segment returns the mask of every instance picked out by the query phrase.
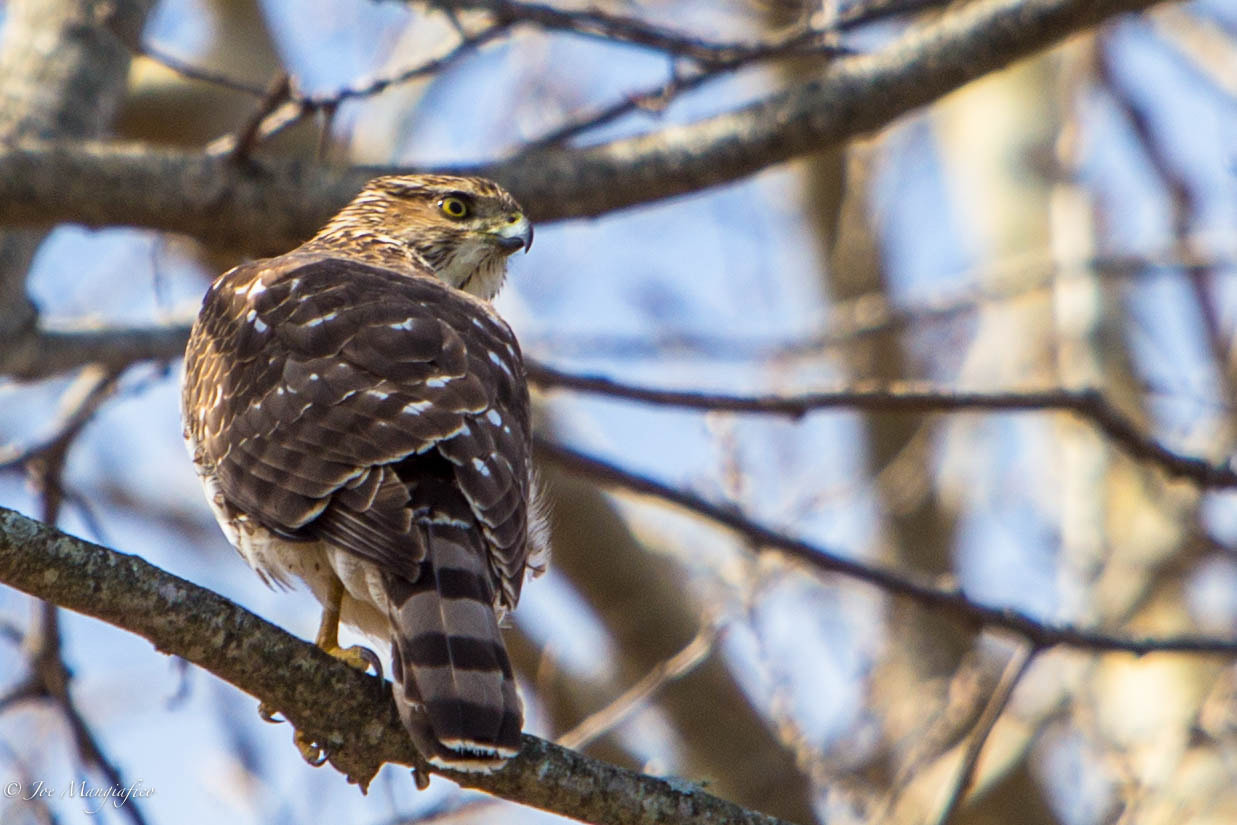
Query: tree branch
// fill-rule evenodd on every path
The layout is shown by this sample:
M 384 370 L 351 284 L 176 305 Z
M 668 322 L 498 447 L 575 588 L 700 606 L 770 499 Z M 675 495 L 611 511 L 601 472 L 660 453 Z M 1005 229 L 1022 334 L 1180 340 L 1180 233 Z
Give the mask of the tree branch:
M 0 348 L 0 375 L 22 380 L 40 379 L 71 371 L 89 364 L 97 364 L 110 371 L 118 371 L 141 361 L 169 361 L 183 357 L 190 327 L 186 325 L 68 330 L 37 328 L 10 342 L 9 346 Z
M 993 392 L 962 391 L 930 384 L 906 382 L 890 386 L 860 386 L 825 392 L 753 396 L 660 389 L 624 384 L 604 377 L 569 374 L 535 362 L 526 363 L 529 380 L 546 388 L 562 388 L 654 405 L 709 411 L 780 415 L 799 418 L 815 410 L 840 409 L 911 413 L 1011 411 L 1015 412 L 1048 411 L 1071 412 L 1087 420 L 1133 456 L 1159 466 L 1167 474 L 1188 479 L 1203 488 L 1237 488 L 1237 471 L 1229 462 L 1215 464 L 1203 459 L 1174 452 L 1146 434 L 1126 415 L 1109 402 L 1099 390 L 1056 387 L 1042 390 Z
M 158 650 L 185 658 L 275 708 L 294 725 L 328 747 L 331 764 L 364 788 L 385 761 L 424 769 L 400 721 L 386 683 L 363 674 L 214 593 L 168 573 L 140 559 L 81 540 L 11 510 L 0 508 L 0 581 L 38 598 L 108 622 L 150 640 Z M 708 825 L 782 825 L 781 821 L 713 797 L 687 782 L 649 777 L 592 759 L 526 734 L 521 754 L 493 775 L 430 770 L 464 786 L 583 821 L 609 825 L 640 825 L 669 822 Z
M 971 601 L 959 587 L 942 585 L 889 569 L 847 558 L 836 552 L 791 537 L 755 522 L 737 509 L 714 504 L 694 494 L 627 471 L 593 456 L 537 438 L 535 447 L 539 458 L 555 462 L 566 470 L 611 485 L 667 501 L 732 530 L 755 547 L 775 550 L 817 569 L 866 582 L 892 595 L 907 598 L 965 623 L 1003 630 L 1024 638 L 1036 649 L 1063 646 L 1099 652 L 1124 652 L 1138 654 L 1170 652 L 1237 657 L 1237 638 L 1223 638 L 1195 635 L 1138 638 L 1062 624 L 1042 622 L 1016 610 L 989 606 Z
M 1120 13 L 1142 10 L 1157 0 L 979 0 L 915 28 L 878 53 L 835 60 L 820 77 L 719 116 L 582 149 L 550 148 L 495 163 L 449 170 L 490 176 L 506 184 L 539 222 L 597 215 L 737 180 L 762 169 L 866 133 L 973 80 Z M 44 224 L 67 220 L 95 226 L 126 224 L 186 233 L 213 245 L 266 254 L 284 252 L 310 235 L 372 176 L 404 169 L 356 167 L 338 171 L 287 159 L 266 161 L 260 174 L 249 173 L 222 158 L 153 147 L 101 143 L 68 146 L 21 142 L 0 149 L 0 223 Z
M 1237 487 L 1237 470 L 1229 463 L 1215 463 L 1171 450 L 1147 434 L 1096 390 L 1055 388 L 1036 391 L 964 392 L 933 385 L 906 384 L 889 387 L 852 387 L 833 391 L 783 395 L 742 395 L 651 388 L 617 382 L 605 377 L 571 374 L 531 360 L 526 363 L 529 380 L 546 389 L 566 389 L 661 406 L 701 410 L 801 417 L 816 410 L 851 409 L 920 413 L 972 411 L 1069 411 L 1089 421 L 1135 457 L 1153 464 L 1170 475 L 1187 479 L 1203 488 L 1220 489 Z M 39 330 L 9 350 L 0 350 L 0 374 L 21 379 L 49 377 L 93 362 L 115 371 L 141 360 L 167 361 L 181 357 L 189 331 L 187 324 L 126 329 L 67 331 Z
M 476 9 L 488 12 L 501 24 L 523 23 L 535 25 L 543 29 L 567 32 L 612 42 L 625 43 L 663 52 L 674 57 L 689 59 L 705 65 L 725 65 L 767 56 L 772 52 L 789 55 L 815 50 L 822 38 L 835 32 L 807 30 L 798 33 L 783 43 L 711 42 L 699 37 L 635 18 L 608 13 L 597 9 L 566 10 L 543 4 L 523 2 L 519 0 L 431 0 L 430 5 L 445 9 Z

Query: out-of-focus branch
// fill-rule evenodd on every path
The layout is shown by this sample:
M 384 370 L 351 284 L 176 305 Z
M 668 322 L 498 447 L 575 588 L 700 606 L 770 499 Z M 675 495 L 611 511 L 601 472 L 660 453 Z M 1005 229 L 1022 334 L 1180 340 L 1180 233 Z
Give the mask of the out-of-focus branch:
M 516 0 L 431 0 L 431 5 L 445 9 L 473 9 L 486 11 L 498 22 L 510 25 L 516 23 L 531 24 L 543 29 L 568 32 L 609 41 L 630 44 L 664 52 L 675 57 L 688 59 L 707 65 L 732 63 L 769 52 L 771 47 L 787 55 L 815 50 L 821 38 L 830 32 L 808 30 L 797 33 L 789 41 L 778 44 L 737 42 L 719 43 L 632 17 L 604 12 L 596 9 L 566 10 L 547 5 Z
M 583 354 L 619 358 L 679 354 L 718 359 L 751 360 L 810 356 L 859 337 L 886 332 L 913 324 L 946 321 L 988 303 L 1010 300 L 1050 287 L 1059 274 L 1055 264 L 1038 256 L 1027 256 L 1002 265 L 997 276 L 985 270 L 985 281 L 1008 280 L 1008 286 L 968 287 L 908 306 L 893 306 L 880 294 L 868 293 L 852 300 L 838 303 L 831 307 L 825 334 L 794 340 L 745 339 L 723 336 L 668 334 L 662 338 L 553 335 L 541 347 L 564 355 Z M 42 379 L 93 363 L 117 370 L 142 360 L 167 361 L 181 357 L 189 331 L 189 324 L 125 328 L 35 329 L 0 353 L 0 375 L 20 379 Z M 1070 266 L 1115 278 L 1184 274 L 1196 279 L 1234 266 L 1233 256 L 1171 253 L 1155 255 L 1102 255 Z M 1216 239 L 1200 236 L 1190 241 L 1191 248 L 1205 245 Z M 1021 275 L 1029 268 L 1043 272 L 1029 281 Z
M 825 334 L 797 340 L 765 340 L 703 335 L 668 335 L 663 339 L 593 336 L 583 338 L 554 336 L 543 347 L 557 353 L 603 355 L 612 358 L 667 355 L 677 352 L 711 358 L 749 360 L 808 356 L 861 337 L 915 324 L 947 321 L 987 303 L 1014 299 L 1051 286 L 1058 273 L 1051 261 L 1018 259 L 1000 268 L 1009 273 L 1009 288 L 973 287 L 909 306 L 892 306 L 880 295 L 872 293 L 832 306 Z M 93 363 L 115 371 L 139 361 L 168 361 L 181 357 L 189 331 L 188 323 L 130 328 L 38 329 L 0 353 L 0 375 L 20 379 L 46 378 Z M 1172 253 L 1156 255 L 1102 255 L 1072 266 L 1115 278 L 1184 274 L 1195 279 L 1235 266 L 1232 256 Z M 1045 272 L 1032 280 L 1015 280 L 1015 275 L 1029 268 Z M 1198 247 L 1215 240 L 1200 235 L 1189 244 Z
M 365 787 L 385 761 L 424 769 L 399 719 L 386 683 L 363 674 L 214 593 L 165 572 L 137 558 L 83 541 L 14 512 L 0 507 L 0 581 L 29 594 L 110 623 L 150 640 L 159 650 L 181 656 L 267 703 L 316 741 L 326 743 L 332 765 Z M 721 800 L 684 781 L 668 781 L 619 769 L 526 734 L 521 754 L 494 774 L 440 773 L 458 784 L 588 822 L 639 825 L 674 822 L 716 825 L 779 825 L 780 821 Z
M 189 325 L 170 325 L 145 327 L 88 329 L 77 331 L 37 329 L 11 343 L 8 348 L 0 349 L 0 375 L 25 380 L 44 378 L 71 371 L 88 364 L 97 364 L 111 371 L 121 370 L 139 361 L 168 361 L 182 357 L 189 332 Z
M 542 387 L 568 389 L 655 405 L 714 411 L 782 415 L 799 418 L 813 411 L 839 408 L 886 412 L 931 412 L 1056 411 L 1071 412 L 1091 422 L 1132 455 L 1156 465 L 1169 474 L 1185 478 L 1205 488 L 1227 488 L 1237 486 L 1237 471 L 1229 463 L 1215 464 L 1201 458 L 1179 454 L 1140 431 L 1139 427 L 1096 390 L 1057 388 L 1030 391 L 972 392 L 912 382 L 883 387 L 854 387 L 831 392 L 752 396 L 657 389 L 621 383 L 604 377 L 569 374 L 537 363 L 527 364 L 529 379 Z
M 673 655 L 655 665 L 639 680 L 608 705 L 582 720 L 570 730 L 557 737 L 558 744 L 572 749 L 581 748 L 619 725 L 646 702 L 668 682 L 684 676 L 709 656 L 713 649 L 719 630 L 713 623 L 706 623 L 687 645 Z
M 346 101 L 375 96 L 394 86 L 440 72 L 507 32 L 508 25 L 495 23 L 472 34 L 462 34 L 460 41 L 444 53 L 392 74 L 372 79 L 357 85 L 345 87 L 329 94 L 306 94 L 300 90 L 294 78 L 289 78 L 284 97 L 260 112 L 246 130 L 247 134 L 226 136 L 209 144 L 208 153 L 235 156 L 236 151 L 247 144 L 256 145 L 318 111 L 331 113 Z M 141 53 L 185 77 L 206 82 L 259 98 L 267 98 L 269 91 L 235 79 L 221 73 L 194 66 L 154 46 L 144 46 Z
M 980 756 L 993 728 L 1011 699 L 1014 691 L 1029 669 L 1039 650 L 1029 645 L 1024 645 L 1017 649 L 1007 664 L 998 683 L 976 723 L 964 752 L 958 776 L 951 790 L 950 796 L 937 820 L 938 825 L 949 825 L 972 786 Z
M 865 337 L 895 332 L 916 325 L 950 322 L 988 306 L 1042 292 L 1082 271 L 1114 282 L 1136 284 L 1145 279 L 1187 277 L 1193 280 L 1206 279 L 1217 270 L 1230 271 L 1237 267 L 1237 261 L 1232 254 L 1201 254 L 1196 249 L 1224 243 L 1225 239 L 1207 233 L 1191 234 L 1187 251 L 1176 250 L 1147 254 L 1105 254 L 1074 262 L 1063 262 L 1036 252 L 1009 258 L 996 265 L 986 265 L 972 272 L 950 273 L 951 279 L 975 282 L 916 299 L 913 303 L 895 302 L 879 292 L 867 292 L 850 299 L 835 299 L 828 308 L 821 332 L 808 336 L 783 338 L 738 336 L 661 329 L 652 334 L 552 333 L 525 339 L 525 349 L 552 352 L 561 357 L 577 356 L 622 359 L 681 357 L 704 358 L 712 361 L 811 358 Z
M 111 395 L 120 377 L 120 371 L 108 372 L 94 368 L 83 371 L 76 388 L 70 388 L 66 395 L 72 397 L 65 413 L 48 438 L 39 444 L 23 449 L 6 446 L 0 447 L 0 471 L 16 468 L 25 470 L 37 478 L 44 497 L 44 520 L 51 524 L 57 520 L 61 501 L 60 491 L 61 485 L 60 479 L 69 448 L 77 437 Z
M 888 412 L 1031 411 L 1068 411 L 1087 419 L 1135 457 L 1157 465 L 1167 472 L 1208 488 L 1237 487 L 1237 471 L 1228 463 L 1219 464 L 1173 451 L 1143 432 L 1097 390 L 1056 388 L 1034 391 L 986 392 L 962 392 L 945 387 L 908 384 L 889 387 L 856 387 L 830 392 L 753 396 L 660 389 L 624 384 L 604 377 L 570 374 L 530 360 L 527 365 L 530 380 L 546 389 L 561 388 L 656 405 L 694 409 L 801 417 L 813 411 L 845 408 Z M 188 326 L 176 326 L 70 332 L 40 331 L 22 347 L 0 354 L 0 374 L 18 378 L 46 377 L 93 362 L 115 370 L 141 360 L 169 360 L 181 357 L 188 334 Z
M 63 659 L 58 606 L 51 602 L 37 600 L 33 605 L 33 618 L 23 648 L 30 668 L 26 678 L 0 699 L 0 709 L 17 702 L 51 700 L 66 720 L 80 761 L 88 768 L 98 771 L 112 787 L 125 787 L 127 783 L 113 760 L 108 757 L 84 714 L 80 711 L 69 690 L 71 675 Z M 18 467 L 25 470 L 40 494 L 43 521 L 52 525 L 57 521 L 65 495 L 63 473 L 69 449 L 81 431 L 111 395 L 120 376 L 94 368 L 86 370 L 65 394 L 67 406 L 52 436 L 37 446 L 9 455 L 0 449 L 0 469 Z M 128 804 L 122 810 L 134 825 L 147 825 L 140 804 Z
M 505 183 L 539 222 L 592 216 L 737 180 L 767 167 L 865 133 L 964 84 L 1118 14 L 1147 8 L 1156 0 L 978 0 L 911 30 L 879 53 L 834 61 L 820 77 L 719 116 L 582 149 L 548 149 L 500 162 L 449 171 L 483 174 Z M 407 170 L 364 168 L 333 170 L 289 160 L 267 161 L 257 175 L 217 157 L 138 146 L 104 144 L 72 145 L 20 142 L 0 150 L 0 222 L 29 224 L 73 221 L 94 225 L 130 224 L 190 234 L 216 246 L 240 248 L 260 254 L 282 252 L 306 238 L 376 173 Z
M 1141 638 L 1037 620 L 1015 610 L 988 606 L 969 599 L 960 588 L 943 586 L 875 565 L 857 561 L 761 525 L 736 508 L 714 504 L 694 494 L 627 471 L 612 464 L 564 446 L 538 439 L 535 445 L 539 456 L 561 466 L 567 471 L 595 479 L 600 483 L 659 498 L 728 528 L 758 548 L 774 550 L 814 568 L 863 581 L 893 595 L 910 599 L 925 607 L 953 617 L 961 622 L 1006 631 L 1026 639 L 1035 649 L 1062 646 L 1100 652 L 1124 652 L 1138 654 L 1166 652 L 1237 656 L 1237 639 L 1195 635 Z

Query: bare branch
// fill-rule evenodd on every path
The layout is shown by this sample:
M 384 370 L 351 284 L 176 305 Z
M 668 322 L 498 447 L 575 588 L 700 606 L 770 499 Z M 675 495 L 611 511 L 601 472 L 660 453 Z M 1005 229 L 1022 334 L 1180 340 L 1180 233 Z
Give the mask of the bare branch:
M 365 788 L 383 762 L 392 762 L 424 769 L 399 719 L 387 683 L 363 674 L 214 593 L 130 556 L 76 538 L 10 510 L 0 508 L 0 581 L 27 593 L 107 622 L 150 640 L 159 650 L 181 656 L 270 705 L 316 741 L 328 744 L 331 764 Z M 494 774 L 439 772 L 458 784 L 580 820 L 608 825 L 648 825 L 667 822 L 706 825 L 781 825 L 781 821 L 723 801 L 686 782 L 649 777 L 594 760 L 526 734 L 521 754 Z
M 978 0 L 911 30 L 879 53 L 835 60 L 819 78 L 719 116 L 582 149 L 549 149 L 501 162 L 453 170 L 492 177 L 505 184 L 540 222 L 596 215 L 737 180 L 769 166 L 870 131 L 971 81 L 1119 13 L 1141 10 L 1156 0 Z M 265 254 L 285 251 L 308 237 L 374 174 L 408 170 L 387 168 L 327 169 L 290 160 L 268 161 L 257 174 L 229 167 L 221 158 L 154 147 L 95 144 L 65 146 L 23 141 L 0 149 L 0 223 L 82 222 L 91 225 L 129 224 L 187 233 L 212 244 Z
M 28 334 L 10 341 L 5 348 L 0 348 L 0 375 L 23 380 L 44 378 L 70 371 L 88 364 L 97 364 L 112 372 L 121 370 L 139 361 L 168 361 L 182 357 L 189 332 L 189 325 L 69 330 L 34 329 Z
M 994 285 L 968 287 L 908 306 L 894 306 L 882 295 L 870 293 L 831 306 L 825 334 L 796 340 L 752 339 L 708 335 L 666 334 L 661 338 L 554 335 L 534 345 L 559 354 L 603 355 L 614 358 L 666 355 L 670 350 L 713 359 L 765 359 L 812 356 L 861 336 L 881 333 L 920 323 L 947 321 L 986 303 L 1008 300 L 1050 287 L 1060 276 L 1058 264 L 1037 256 L 1021 256 L 996 268 L 985 267 L 983 281 Z M 45 378 L 95 363 L 113 371 L 143 360 L 165 362 L 180 358 L 189 332 L 188 323 L 129 328 L 35 329 L 0 350 L 0 375 L 21 379 Z M 1194 250 L 1215 241 L 1204 236 L 1190 236 L 1188 250 L 1159 254 L 1105 255 L 1066 265 L 1066 269 L 1094 271 L 1105 276 L 1128 278 L 1154 273 L 1181 273 L 1196 279 L 1235 265 L 1231 255 L 1203 255 Z
M 561 746 L 573 749 L 584 747 L 620 724 L 668 683 L 688 674 L 711 653 L 720 630 L 713 622 L 705 622 L 699 631 L 682 649 L 653 667 L 639 680 L 604 708 L 588 716 L 570 730 L 556 738 Z
M 508 26 L 496 23 L 472 35 L 461 34 L 461 40 L 446 53 L 390 75 L 373 79 L 359 85 L 346 87 L 328 95 L 307 95 L 296 89 L 294 84 L 287 90 L 286 103 L 261 110 L 259 118 L 247 126 L 239 136 L 227 135 L 208 144 L 207 153 L 233 155 L 241 145 L 240 138 L 250 133 L 250 140 L 258 144 L 317 111 L 332 114 L 344 101 L 375 96 L 394 86 L 439 72 L 477 50 L 486 43 L 506 33 Z
M 188 79 L 199 81 L 260 99 L 267 91 L 260 86 L 254 85 L 222 73 L 192 64 L 152 43 L 143 43 L 136 52 Z
M 1067 625 L 1042 622 L 1013 609 L 992 607 L 972 601 L 957 586 L 944 586 L 899 572 L 847 558 L 838 553 L 779 532 L 755 522 L 735 508 L 716 505 L 696 495 L 627 471 L 584 453 L 541 439 L 536 440 L 537 455 L 573 472 L 612 486 L 662 499 L 730 529 L 758 548 L 774 550 L 822 571 L 840 574 L 872 585 L 892 595 L 904 597 L 965 623 L 1003 630 L 1022 637 L 1036 648 L 1063 646 L 1097 652 L 1124 652 L 1138 654 L 1153 652 L 1191 653 L 1231 657 L 1237 655 L 1237 639 L 1194 635 L 1162 637 L 1132 637 Z
M 96 770 L 114 787 L 125 787 L 126 783 L 115 763 L 107 756 L 87 720 L 74 701 L 69 689 L 71 675 L 63 659 L 58 605 L 45 601 L 34 602 L 34 613 L 25 650 L 31 673 L 24 683 L 0 701 L 0 708 L 19 699 L 50 699 L 64 716 L 70 730 L 80 762 L 88 768 Z M 51 525 L 57 521 L 65 495 L 63 473 L 69 450 L 78 435 L 112 393 L 120 376 L 119 372 L 106 373 L 95 366 L 84 370 L 64 395 L 65 409 L 52 436 L 39 445 L 3 458 L 0 469 L 16 466 L 24 468 L 40 493 L 43 520 Z M 147 825 L 139 804 L 124 805 L 124 814 L 136 825 Z
M 832 303 L 820 325 L 824 331 L 807 337 L 745 337 L 663 329 L 652 334 L 556 333 L 524 339 L 528 352 L 537 349 L 563 356 L 607 357 L 614 360 L 672 356 L 743 361 L 817 357 L 836 347 L 851 344 L 862 337 L 890 333 L 921 324 L 945 323 L 985 307 L 1044 291 L 1082 273 L 1135 283 L 1154 277 L 1184 276 L 1197 280 L 1237 269 L 1237 262 L 1231 254 L 1204 254 L 1197 250 L 1225 243 L 1220 237 L 1194 233 L 1183 242 L 1187 248 L 1147 254 L 1105 254 L 1078 261 L 1064 261 L 1036 253 L 1014 256 L 969 272 L 949 273 L 951 278 L 967 282 L 965 286 L 921 297 L 912 304 L 893 301 L 884 293 L 870 292 Z
M 291 77 L 285 72 L 280 72 L 271 83 L 259 101 L 255 110 L 247 119 L 235 135 L 231 136 L 229 149 L 226 151 L 230 161 L 234 163 L 248 163 L 252 153 L 262 139 L 262 126 L 267 117 L 291 97 L 292 91 Z
M 861 386 L 834 391 L 786 395 L 749 396 L 657 389 L 620 383 L 604 377 L 578 375 L 562 372 L 531 361 L 527 366 L 529 380 L 544 387 L 575 390 L 649 404 L 720 412 L 771 414 L 799 418 L 814 410 L 849 409 L 894 413 L 927 413 L 973 411 L 1027 412 L 1048 410 L 1073 413 L 1091 422 L 1133 456 L 1155 464 L 1170 475 L 1179 476 L 1207 488 L 1228 488 L 1237 486 L 1237 471 L 1228 463 L 1214 464 L 1201 458 L 1176 453 L 1140 431 L 1139 427 L 1095 389 L 1052 388 L 1038 391 L 974 392 L 910 382 L 889 386 Z
M 60 499 L 59 492 L 61 473 L 71 444 L 111 395 L 120 376 L 120 371 L 103 371 L 96 367 L 85 370 L 73 387 L 66 392 L 67 408 L 51 435 L 41 443 L 21 450 L 8 446 L 0 447 L 0 470 L 21 467 L 40 477 L 44 495 L 44 520 L 53 524 L 58 517 Z M 49 499 L 49 486 L 56 489 Z
M 947 825 L 955 815 L 973 784 L 975 771 L 984 746 L 994 726 L 1010 700 L 1015 689 L 1026 673 L 1039 651 L 1033 646 L 1025 644 L 1018 648 L 1007 663 L 999 681 L 977 722 L 965 749 L 958 776 L 951 790 L 951 794 L 937 821 L 941 825 Z
M 608 41 L 637 45 L 707 65 L 730 64 L 749 59 L 752 55 L 768 52 L 771 44 L 738 42 L 718 43 L 631 17 L 612 14 L 595 9 L 565 10 L 546 5 L 515 0 L 431 0 L 431 5 L 447 10 L 478 9 L 490 13 L 496 21 L 509 25 L 515 23 L 533 24 L 543 29 L 569 32 Z M 806 31 L 795 34 L 793 44 L 783 44 L 781 51 L 789 55 L 799 49 L 813 50 L 828 32 Z
M 529 379 L 545 388 L 569 389 L 644 403 L 693 409 L 801 417 L 815 410 L 847 408 L 892 412 L 1027 411 L 1047 410 L 1071 412 L 1090 421 L 1133 456 L 1159 466 L 1164 471 L 1207 488 L 1237 487 L 1237 471 L 1227 463 L 1219 464 L 1175 452 L 1144 433 L 1097 390 L 1053 388 L 1038 391 L 996 392 L 962 392 L 937 386 L 909 384 L 887 387 L 867 387 L 793 395 L 750 396 L 658 389 L 624 384 L 604 377 L 575 375 L 530 360 L 527 365 Z M 170 360 L 181 356 L 188 333 L 187 325 L 80 332 L 40 332 L 28 345 L 0 355 L 0 373 L 20 378 L 46 377 L 89 363 L 99 363 L 114 370 L 140 360 Z

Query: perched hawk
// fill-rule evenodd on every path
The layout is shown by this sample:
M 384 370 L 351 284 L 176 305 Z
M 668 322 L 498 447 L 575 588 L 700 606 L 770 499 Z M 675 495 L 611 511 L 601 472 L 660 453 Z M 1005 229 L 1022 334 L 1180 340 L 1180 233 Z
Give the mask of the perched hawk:
M 376 178 L 313 238 L 288 254 L 239 266 L 219 277 L 208 290 L 188 344 L 182 402 L 186 442 L 210 505 L 228 539 L 268 583 L 305 582 L 323 606 L 318 646 L 362 669 L 378 660 L 366 648 L 341 649 L 336 631 L 340 620 L 391 643 L 397 703 L 414 743 L 431 764 L 462 770 L 492 770 L 519 750 L 523 713 L 498 623 L 516 605 L 527 569 L 535 569 L 544 543 L 532 476 L 529 399 L 518 341 L 489 303 L 504 282 L 507 256 L 532 244 L 533 229 L 514 199 L 498 185 L 483 179 L 425 175 Z M 313 743 L 297 738 L 306 759 L 322 758 Z

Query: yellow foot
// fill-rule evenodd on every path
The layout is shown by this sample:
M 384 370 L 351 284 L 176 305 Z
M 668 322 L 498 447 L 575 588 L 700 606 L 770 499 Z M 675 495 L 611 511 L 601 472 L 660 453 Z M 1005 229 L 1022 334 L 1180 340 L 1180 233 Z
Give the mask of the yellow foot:
M 372 669 L 379 680 L 384 677 L 382 663 L 376 654 L 368 648 L 359 645 L 346 648 L 339 647 L 323 648 L 329 654 L 362 672 L 368 672 Z
M 329 654 L 362 672 L 374 671 L 378 678 L 383 678 L 383 668 L 380 660 L 372 650 L 362 646 L 354 646 L 347 648 L 335 646 L 322 648 Z M 294 731 L 294 743 L 306 762 L 312 766 L 317 767 L 325 763 L 329 755 L 325 748 L 305 734 L 299 731 Z M 268 723 L 281 723 L 285 720 L 277 709 L 262 701 L 258 708 L 259 717 Z

